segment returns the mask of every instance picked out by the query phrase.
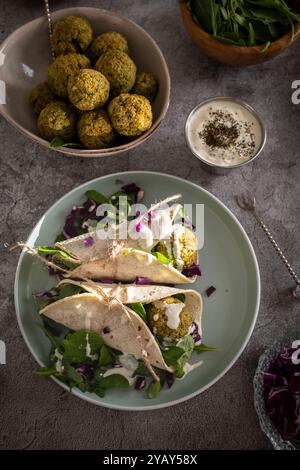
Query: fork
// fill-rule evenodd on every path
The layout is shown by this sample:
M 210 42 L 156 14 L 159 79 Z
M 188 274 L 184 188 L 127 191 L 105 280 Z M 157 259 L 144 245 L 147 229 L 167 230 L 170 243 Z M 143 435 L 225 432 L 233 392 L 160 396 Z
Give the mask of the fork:
M 254 196 L 248 191 L 236 196 L 236 200 L 239 207 L 245 210 L 252 212 L 268 239 L 271 243 L 277 254 L 285 266 L 296 285 L 293 289 L 292 293 L 295 299 L 300 299 L 300 279 L 296 273 L 292 266 L 284 254 L 279 245 L 275 240 L 271 232 L 261 218 L 257 212 L 256 207 L 256 201 Z

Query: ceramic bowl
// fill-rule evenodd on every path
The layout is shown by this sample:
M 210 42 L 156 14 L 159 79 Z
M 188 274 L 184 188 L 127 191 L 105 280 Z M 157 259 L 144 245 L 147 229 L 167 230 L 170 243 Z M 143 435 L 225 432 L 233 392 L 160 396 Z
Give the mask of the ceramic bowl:
M 39 136 L 37 130 L 37 117 L 33 112 L 29 103 L 30 92 L 35 85 L 46 80 L 46 68 L 51 59 L 49 43 L 47 18 L 43 16 L 24 25 L 12 33 L 3 43 L 0 47 L 0 112 L 9 122 L 30 139 L 48 149 L 50 143 Z M 53 22 L 70 15 L 85 16 L 92 24 L 96 36 L 102 32 L 114 30 L 124 34 L 128 39 L 131 55 L 139 70 L 149 72 L 157 77 L 159 84 L 158 93 L 153 103 L 153 125 L 149 130 L 136 139 L 111 148 L 90 150 L 86 149 L 75 149 L 59 147 L 50 147 L 55 150 L 70 155 L 76 155 L 82 157 L 100 157 L 108 155 L 112 155 L 132 149 L 148 139 L 160 125 L 168 109 L 170 90 L 170 78 L 167 64 L 159 47 L 146 31 L 133 22 L 117 14 L 102 9 L 82 7 L 83 8 L 69 8 L 52 12 Z
M 265 52 L 262 52 L 262 48 L 257 46 L 250 47 L 244 47 L 225 44 L 215 39 L 196 24 L 193 20 L 190 11 L 188 10 L 186 0 L 182 0 L 180 3 L 181 16 L 185 27 L 194 42 L 203 53 L 220 62 L 230 65 L 242 66 L 259 64 L 271 59 L 282 52 L 291 45 L 294 41 L 300 37 L 300 22 L 295 25 L 295 32 L 293 40 L 291 42 L 291 35 L 288 34 L 278 40 L 273 42 Z
M 269 439 L 272 445 L 275 450 L 296 450 L 294 444 L 289 441 L 284 439 L 279 432 L 274 426 L 270 418 L 266 413 L 265 405 L 264 392 L 263 374 L 268 371 L 270 363 L 289 345 L 295 340 L 300 338 L 300 331 L 294 331 L 292 332 L 287 332 L 280 338 L 274 341 L 269 348 L 266 349 L 259 359 L 253 382 L 254 390 L 254 405 L 259 419 L 260 425 L 262 430 Z

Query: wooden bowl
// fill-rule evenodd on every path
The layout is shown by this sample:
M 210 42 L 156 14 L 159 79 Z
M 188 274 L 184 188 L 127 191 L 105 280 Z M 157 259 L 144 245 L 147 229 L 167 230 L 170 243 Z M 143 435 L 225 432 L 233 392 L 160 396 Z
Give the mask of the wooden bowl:
M 210 57 L 220 62 L 230 65 L 242 66 L 243 65 L 253 65 L 261 63 L 271 59 L 279 54 L 291 45 L 294 41 L 300 37 L 300 22 L 295 25 L 295 34 L 292 41 L 290 33 L 273 42 L 265 52 L 263 52 L 263 46 L 253 46 L 245 47 L 225 44 L 215 39 L 196 24 L 193 20 L 190 11 L 188 10 L 186 0 L 182 0 L 180 3 L 181 16 L 186 29 L 194 42 L 200 50 Z

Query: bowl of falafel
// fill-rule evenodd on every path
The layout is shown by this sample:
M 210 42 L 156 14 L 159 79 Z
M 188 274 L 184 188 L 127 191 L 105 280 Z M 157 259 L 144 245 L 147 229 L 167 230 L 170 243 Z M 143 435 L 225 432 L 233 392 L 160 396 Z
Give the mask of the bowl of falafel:
M 60 10 L 52 13 L 53 23 L 51 44 L 54 57 L 52 57 L 46 17 L 42 17 L 29 22 L 10 35 L 0 47 L 0 112 L 8 121 L 29 138 L 45 147 L 70 155 L 85 157 L 99 157 L 127 151 L 148 139 L 160 125 L 168 109 L 170 92 L 170 78 L 167 65 L 162 53 L 155 41 L 137 24 L 116 14 L 100 9 L 83 7 Z

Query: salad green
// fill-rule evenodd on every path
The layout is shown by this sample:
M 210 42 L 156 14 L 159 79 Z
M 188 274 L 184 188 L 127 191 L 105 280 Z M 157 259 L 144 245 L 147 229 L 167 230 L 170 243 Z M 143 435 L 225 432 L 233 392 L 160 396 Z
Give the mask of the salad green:
M 94 393 L 101 397 L 105 396 L 106 390 L 113 388 L 122 388 L 130 386 L 129 379 L 117 373 L 122 365 L 122 353 L 109 347 L 100 336 L 93 332 L 86 330 L 82 330 L 74 332 L 69 332 L 62 338 L 53 335 L 46 326 L 40 325 L 50 342 L 51 346 L 47 368 L 43 367 L 32 373 L 38 377 L 46 378 L 54 376 L 69 386 L 70 390 L 76 387 L 85 392 Z M 184 366 L 190 358 L 196 347 L 191 336 L 186 336 L 175 345 L 163 348 L 163 355 L 168 365 L 174 366 L 174 376 L 180 378 L 184 376 Z M 154 369 L 160 380 L 156 381 L 151 378 L 149 371 L 142 361 L 138 361 L 137 366 L 132 375 L 134 382 L 143 377 L 147 385 L 146 394 L 148 398 L 156 398 L 164 385 L 169 383 L 171 373 L 158 368 Z M 213 348 L 208 348 L 204 350 L 216 350 Z M 109 371 L 109 376 L 105 374 Z
M 287 4 L 284 0 L 189 0 L 187 4 L 194 21 L 207 32 L 215 38 L 223 43 L 241 46 L 247 46 L 264 45 L 264 51 L 269 46 L 271 42 L 276 40 L 290 32 L 292 40 L 294 33 L 294 24 L 300 20 L 300 15 L 294 12 Z

